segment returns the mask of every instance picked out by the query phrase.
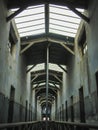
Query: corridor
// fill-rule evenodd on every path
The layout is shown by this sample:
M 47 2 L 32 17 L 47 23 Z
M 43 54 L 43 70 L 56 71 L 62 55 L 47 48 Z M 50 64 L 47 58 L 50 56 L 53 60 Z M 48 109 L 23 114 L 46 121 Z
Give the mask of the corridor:
M 98 30 L 98 1 L 96 0 L 54 0 L 11 0 L 0 0 L 0 130 L 6 130 L 4 129 L 13 130 L 93 130 L 98 129 L 98 42 L 98 38 L 97 34 Z

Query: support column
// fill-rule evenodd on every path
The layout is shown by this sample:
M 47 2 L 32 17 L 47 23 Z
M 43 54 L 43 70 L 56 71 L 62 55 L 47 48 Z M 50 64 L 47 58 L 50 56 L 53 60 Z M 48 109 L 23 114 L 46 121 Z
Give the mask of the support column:
M 46 57 L 46 62 L 45 66 L 46 72 L 46 130 L 48 130 L 48 89 L 49 85 L 48 87 L 49 83 L 49 45 L 47 46 Z

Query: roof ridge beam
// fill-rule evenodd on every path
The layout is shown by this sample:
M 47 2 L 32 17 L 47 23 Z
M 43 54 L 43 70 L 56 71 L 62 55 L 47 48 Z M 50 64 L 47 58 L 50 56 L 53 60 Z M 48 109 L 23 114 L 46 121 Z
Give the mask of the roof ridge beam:
M 59 64 L 58 65 L 61 69 L 67 73 L 69 72 L 65 69 Z

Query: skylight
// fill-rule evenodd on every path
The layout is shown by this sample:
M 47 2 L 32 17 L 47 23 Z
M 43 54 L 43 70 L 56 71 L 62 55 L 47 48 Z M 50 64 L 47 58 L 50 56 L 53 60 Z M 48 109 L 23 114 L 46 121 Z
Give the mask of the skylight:
M 35 6 L 29 7 L 25 10 L 15 17 L 15 20 L 16 24 L 20 37 L 28 36 L 33 35 L 42 34 L 40 33 L 45 33 L 45 20 L 44 9 L 44 5 L 37 5 L 39 6 Z
M 81 20 L 78 16 L 66 7 L 62 6 L 55 5 L 51 4 L 49 4 L 49 33 L 59 34 L 65 36 L 71 37 L 75 37 L 78 28 Z M 38 6 L 33 6 L 29 7 L 25 10 L 15 17 L 15 21 L 20 37 L 23 37 L 36 35 L 41 34 L 45 34 L 45 5 L 36 5 Z M 81 12 L 83 12 L 83 10 L 78 10 Z
M 61 6 L 53 5 L 50 4 L 49 9 L 49 32 L 54 33 L 55 33 L 71 37 L 75 37 L 75 36 L 77 32 L 77 30 L 79 26 L 79 24 L 81 20 L 78 16 L 66 7 Z

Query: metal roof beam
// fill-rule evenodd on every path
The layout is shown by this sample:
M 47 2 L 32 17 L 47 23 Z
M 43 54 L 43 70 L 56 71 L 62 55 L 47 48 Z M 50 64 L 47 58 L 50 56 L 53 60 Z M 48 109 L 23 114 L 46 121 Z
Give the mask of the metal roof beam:
M 47 37 L 46 39 L 46 35 L 44 38 L 37 38 L 33 40 L 30 42 L 24 42 L 20 45 L 28 45 L 32 43 L 32 42 L 36 43 L 35 42 L 37 43 L 38 40 L 38 42 L 42 42 L 41 39 L 43 39 L 43 41 L 48 41 L 58 43 L 64 43 L 64 44 L 73 46 L 75 44 L 67 42 L 63 40 L 59 40 L 55 38 L 53 38 Z
M 37 74 L 31 81 L 31 84 L 38 76 Z
M 40 92 L 42 88 L 43 89 L 46 89 L 46 87 L 41 88 L 37 89 L 36 95 L 38 92 L 42 93 Z M 50 90 L 51 89 L 56 95 L 57 93 L 57 91 L 51 88 L 48 89 Z M 51 93 L 47 93 L 49 94 Z M 46 96 L 46 95 L 45 94 L 45 96 Z M 50 95 L 48 95 L 48 96 L 49 96 Z
M 36 64 L 32 65 L 29 69 L 27 69 L 26 73 L 30 72 L 30 70 L 31 70 L 38 64 Z
M 58 66 L 64 71 L 67 73 L 69 72 L 66 70 L 59 64 Z
M 45 28 L 46 38 L 48 36 L 49 30 L 49 4 L 47 2 L 45 5 Z
M 46 104 L 46 100 L 45 100 L 41 102 L 41 105 Z M 50 101 L 48 101 L 48 104 L 52 104 L 52 102 Z
M 62 46 L 73 55 L 75 55 L 75 52 L 73 51 L 68 47 L 66 47 L 68 46 L 63 43 L 58 43 Z
M 44 4 L 47 2 L 44 0 L 38 0 L 34 1 L 34 0 L 27 1 L 26 0 L 24 4 L 21 0 L 21 3 L 20 0 L 18 0 L 10 2 L 10 0 L 9 0 L 8 5 L 8 9 L 14 8 L 18 8 L 22 5 L 25 4 L 29 4 L 27 5 L 32 6 L 40 4 Z M 67 1 L 72 5 L 74 6 L 74 7 L 87 9 L 88 5 L 87 2 L 88 4 L 88 0 L 86 1 L 82 0 L 80 3 L 79 1 L 75 2 L 71 0 L 70 2 L 67 0 L 65 1 L 63 0 L 57 1 L 59 0 L 49 0 L 50 5 L 51 4 L 55 4 L 59 5 L 63 6 L 61 5 L 66 6 L 66 1 Z M 71 3 L 71 1 L 72 1 L 72 2 Z
M 35 74 L 31 74 L 31 78 L 32 77 L 36 75 L 41 76 L 41 75 L 45 75 L 47 73 L 45 72 L 39 72 Z M 55 76 L 53 75 L 59 75 L 60 77 L 62 76 L 54 72 L 53 74 L 53 72 L 49 72 L 49 75 Z
M 65 43 L 64 41 L 64 43 L 57 40 L 56 40 L 49 38 L 48 37 L 48 41 L 54 42 L 60 44 L 62 46 L 68 51 L 72 54 L 75 55 L 74 51 L 73 51 L 68 47 L 67 46 Z
M 19 8 L 21 9 L 19 9 L 12 14 L 6 18 L 7 22 L 9 22 L 11 20 L 20 13 L 28 7 L 28 5 L 23 5 L 23 6 Z
M 54 101 L 54 98 L 52 97 L 53 98 L 49 97 L 48 96 L 48 101 L 52 101 L 50 102 Z M 40 100 L 40 104 L 42 101 L 46 101 L 46 98 L 41 98 Z
M 62 82 L 62 80 L 55 74 L 49 73 L 49 75 L 51 75 L 55 77 L 61 84 Z M 41 74 L 36 74 L 35 76 L 31 81 L 31 83 L 38 77 L 47 73 L 39 73 Z
M 54 83 L 52 82 L 53 85 L 59 90 L 60 90 L 60 87 L 56 87 L 58 86 L 56 85 L 54 81 Z
M 42 98 L 44 98 L 46 94 L 42 92 L 42 94 L 41 92 L 39 96 L 38 94 L 39 98 L 41 97 Z M 52 94 L 50 92 L 48 96 L 51 97 L 51 96 L 56 97 Z
M 58 81 L 62 84 L 62 80 L 59 80 L 61 79 L 57 77 L 59 76 L 53 75 Z
M 46 86 L 45 85 L 47 84 L 44 85 L 37 84 L 34 88 L 33 86 L 33 89 L 39 89 L 46 88 Z M 55 86 L 53 86 L 49 84 L 49 89 L 56 90 L 60 89 L 55 85 L 53 84 Z
M 42 81 L 33 82 L 33 86 L 35 84 L 45 83 L 47 81 L 45 80 L 40 80 Z M 49 80 L 49 83 L 54 83 L 58 85 L 60 85 L 60 83 L 58 82 L 54 82 L 56 81 Z
M 39 38 L 41 39 L 37 39 L 31 42 L 29 42 L 29 43 L 25 48 L 21 50 L 20 54 L 22 54 L 26 51 L 32 46 L 36 43 L 42 42 L 46 41 L 46 38 Z
M 84 15 L 76 9 L 74 8 L 76 7 L 72 7 L 74 6 L 70 3 L 66 1 L 66 6 L 71 10 L 77 15 L 81 18 L 88 23 L 89 23 L 90 19 L 86 16 Z
M 74 51 L 72 51 L 69 47 L 68 48 L 66 44 L 68 43 L 61 41 L 50 38 L 38 38 L 40 39 L 35 39 L 35 40 L 31 42 L 27 42 L 29 43 L 25 48 L 21 50 L 20 54 L 22 54 L 26 51 L 32 46 L 37 43 L 46 41 L 53 42 L 57 43 L 64 47 L 64 48 L 72 54 L 75 55 Z

